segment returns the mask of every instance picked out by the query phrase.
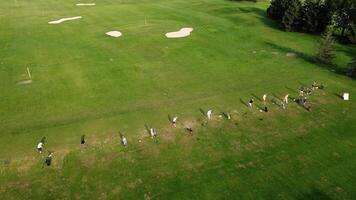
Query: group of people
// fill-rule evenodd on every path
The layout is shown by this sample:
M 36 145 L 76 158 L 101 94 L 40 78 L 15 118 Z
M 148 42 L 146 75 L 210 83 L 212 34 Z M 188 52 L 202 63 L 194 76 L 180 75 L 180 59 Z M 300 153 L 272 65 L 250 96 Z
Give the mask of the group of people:
M 310 88 L 308 87 L 303 86 L 300 88 L 298 97 L 293 100 L 298 104 L 303 106 L 309 111 L 311 110 L 310 105 L 308 107 L 307 103 L 307 100 L 310 95 L 312 95 L 312 92 L 317 89 L 324 89 L 324 88 L 323 84 L 317 85 L 317 81 L 314 81 Z M 42 140 L 38 143 L 37 147 L 38 153 L 42 155 L 44 146 L 45 141 L 45 137 L 41 139 Z M 50 166 L 51 165 L 53 156 L 53 152 L 49 151 L 48 150 L 48 154 L 45 160 L 45 165 Z M 260 111 L 263 112 L 269 112 L 269 110 L 267 106 L 267 94 L 263 94 L 262 99 L 264 104 L 264 108 Z M 286 109 L 286 104 L 290 103 L 289 102 L 289 94 L 286 94 L 281 102 L 281 105 L 282 109 Z M 152 128 L 147 128 L 150 136 L 152 139 L 156 137 L 157 137 L 157 132 L 155 128 L 151 127 Z M 122 134 L 120 132 L 120 142 L 123 146 L 127 146 L 128 145 L 128 141 L 126 137 Z M 177 127 L 178 116 L 174 116 L 173 118 L 170 118 L 170 123 L 171 121 L 173 127 Z M 212 110 L 208 110 L 205 115 L 208 120 L 211 120 L 212 118 L 213 111 Z M 229 121 L 231 119 L 231 115 L 227 112 L 223 112 L 221 116 L 225 116 Z M 186 127 L 185 129 L 191 136 L 193 133 L 193 129 L 190 127 Z M 248 101 L 248 106 L 253 109 L 254 99 L 250 99 L 249 103 Z M 85 136 L 86 135 L 82 135 L 80 144 L 83 145 L 86 143 Z
M 307 100 L 310 95 L 312 95 L 312 92 L 317 89 L 324 89 L 324 85 L 323 84 L 317 85 L 317 83 L 318 82 L 314 81 L 311 86 L 309 89 L 309 87 L 301 86 L 300 90 L 299 91 L 299 95 L 294 101 L 300 105 L 301 105 L 309 111 L 311 111 L 311 106 L 309 105 L 307 105 Z M 285 110 L 286 108 L 286 106 L 289 102 L 289 95 L 291 94 L 286 94 L 280 104 L 282 109 Z M 267 94 L 263 94 L 262 99 L 264 104 L 264 108 L 260 110 L 262 111 L 260 112 L 269 112 L 269 110 L 266 103 L 267 99 Z M 248 106 L 253 109 L 254 99 L 251 98 L 249 102 L 248 101 Z

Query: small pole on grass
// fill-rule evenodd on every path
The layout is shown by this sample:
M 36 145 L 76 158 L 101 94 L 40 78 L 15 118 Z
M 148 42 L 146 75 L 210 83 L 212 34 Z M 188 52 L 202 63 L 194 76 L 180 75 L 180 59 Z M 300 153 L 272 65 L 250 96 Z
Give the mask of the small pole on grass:
M 30 79 L 32 79 L 29 67 L 27 67 L 27 72 Z

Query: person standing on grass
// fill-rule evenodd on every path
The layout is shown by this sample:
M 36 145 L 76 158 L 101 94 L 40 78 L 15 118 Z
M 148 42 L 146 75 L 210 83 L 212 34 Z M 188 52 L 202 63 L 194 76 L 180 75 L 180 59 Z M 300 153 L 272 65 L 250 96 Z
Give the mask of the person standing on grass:
M 81 145 L 84 145 L 86 141 L 85 140 L 85 135 L 82 135 L 81 138 Z
M 283 101 L 281 104 L 283 110 L 287 109 L 286 108 L 285 103 Z
M 263 97 L 263 102 L 266 103 L 267 95 L 268 94 L 264 94 Z
M 249 103 L 249 107 L 252 108 L 253 106 L 254 100 L 252 99 L 250 99 Z
M 312 87 L 312 91 L 313 90 L 318 88 L 317 83 L 316 81 L 313 81 Z
M 150 128 L 150 133 L 152 140 L 155 136 L 156 137 L 157 134 L 155 129 L 154 128 Z
M 307 97 L 304 97 L 303 102 L 304 107 L 305 106 L 307 102 Z
M 193 133 L 193 129 L 189 127 L 186 128 L 186 129 L 189 133 L 191 136 Z
M 267 106 L 264 107 L 264 112 L 268 112 L 269 111 Z
M 121 139 L 121 143 L 123 146 L 127 146 L 127 138 L 121 134 L 120 135 Z
M 302 90 L 299 91 L 299 96 L 304 96 L 304 91 Z
M 42 154 L 43 148 L 43 144 L 41 141 L 39 144 L 38 142 L 37 149 L 40 154 Z
M 45 164 L 48 166 L 50 166 L 52 162 L 53 157 L 53 153 L 52 152 L 48 152 L 48 154 L 45 160 Z
M 288 94 L 284 97 L 283 102 L 285 102 L 287 105 L 288 103 L 289 94 Z
M 178 117 L 177 116 L 173 118 L 172 121 L 173 126 L 176 127 L 176 125 Z
M 208 112 L 207 110 L 207 117 L 210 121 L 211 118 L 212 112 L 212 110 L 209 110 Z
M 225 115 L 228 120 L 231 120 L 231 116 L 229 112 L 225 112 Z

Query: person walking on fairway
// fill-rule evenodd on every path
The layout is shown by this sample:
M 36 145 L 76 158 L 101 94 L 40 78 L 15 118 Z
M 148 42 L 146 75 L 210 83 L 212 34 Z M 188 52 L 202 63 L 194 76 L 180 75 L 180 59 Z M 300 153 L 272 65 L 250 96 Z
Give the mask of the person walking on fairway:
M 37 149 L 40 154 L 42 154 L 43 148 L 43 144 L 41 141 L 39 144 L 38 142 Z
M 212 112 L 212 110 L 209 110 L 208 112 L 207 110 L 207 117 L 210 121 L 211 118 Z
M 172 120 L 172 123 L 175 128 L 176 126 L 176 125 L 178 117 L 174 117 Z
M 249 107 L 252 108 L 253 106 L 253 104 L 254 100 L 252 99 L 250 99 L 249 103 Z
M 267 95 L 266 93 L 265 95 L 264 93 L 263 98 L 264 103 L 266 103 Z
M 283 102 L 284 101 L 287 105 L 288 103 L 289 94 L 287 94 L 284 98 Z

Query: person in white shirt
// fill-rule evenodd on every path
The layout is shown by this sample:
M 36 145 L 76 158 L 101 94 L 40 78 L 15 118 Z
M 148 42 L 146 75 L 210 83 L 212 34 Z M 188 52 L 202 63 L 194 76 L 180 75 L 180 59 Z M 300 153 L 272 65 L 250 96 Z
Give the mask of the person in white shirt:
M 127 140 L 125 136 L 123 136 L 122 135 L 121 140 L 122 145 L 126 146 L 127 144 Z
M 283 102 L 287 103 L 288 105 L 288 100 L 289 94 L 287 94 L 284 98 Z
M 154 128 L 150 128 L 150 132 L 151 138 L 157 137 L 156 136 L 157 134 L 155 129 Z
M 211 118 L 212 112 L 212 110 L 209 110 L 208 112 L 207 110 L 207 117 L 210 121 Z
M 265 103 L 267 98 L 267 94 L 264 94 L 263 97 L 264 104 Z
M 41 142 L 37 145 L 37 149 L 40 154 L 42 154 L 43 148 L 43 143 Z
M 172 120 L 173 126 L 176 127 L 176 125 L 178 117 L 174 117 Z

